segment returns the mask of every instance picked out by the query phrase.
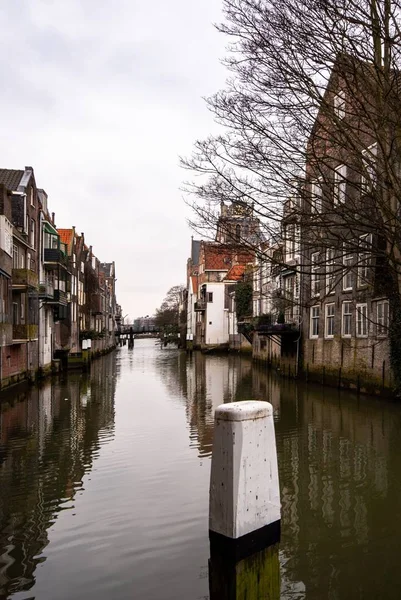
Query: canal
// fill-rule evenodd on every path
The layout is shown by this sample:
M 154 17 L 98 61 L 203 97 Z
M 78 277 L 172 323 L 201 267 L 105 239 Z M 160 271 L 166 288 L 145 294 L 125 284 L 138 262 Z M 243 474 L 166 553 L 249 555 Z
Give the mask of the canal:
M 281 599 L 341 599 L 400 598 L 401 578 L 398 550 L 401 537 L 401 406 L 387 402 L 281 380 L 242 357 L 193 355 L 191 359 L 175 349 L 162 349 L 152 340 L 139 340 L 132 351 L 124 347 L 93 363 L 90 375 L 70 374 L 65 380 L 47 381 L 39 388 L 3 394 L 0 407 L 0 600 L 64 600 L 75 598 L 90 600 L 199 600 L 209 598 L 208 492 L 214 408 L 223 402 L 244 399 L 268 400 L 274 405 L 282 506 L 282 539 L 279 548 Z

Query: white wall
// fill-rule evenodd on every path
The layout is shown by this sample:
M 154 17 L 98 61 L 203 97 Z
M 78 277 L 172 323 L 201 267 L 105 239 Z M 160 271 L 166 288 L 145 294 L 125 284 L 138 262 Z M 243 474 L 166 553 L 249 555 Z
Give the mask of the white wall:
M 228 343 L 229 339 L 228 318 L 228 309 L 224 308 L 224 283 L 207 283 L 207 293 L 212 292 L 213 294 L 213 302 L 206 302 L 206 308 L 205 321 L 206 325 L 205 330 L 205 341 L 206 345 L 224 344 Z
M 39 367 L 45 367 L 50 365 L 52 361 L 52 336 L 54 329 L 53 311 L 51 306 L 43 305 L 39 311 Z
M 191 277 L 189 280 L 189 284 L 187 302 L 187 335 L 193 335 L 192 339 L 195 340 L 196 330 L 196 314 L 194 308 L 195 303 L 197 300 L 196 294 L 194 292 L 192 284 Z

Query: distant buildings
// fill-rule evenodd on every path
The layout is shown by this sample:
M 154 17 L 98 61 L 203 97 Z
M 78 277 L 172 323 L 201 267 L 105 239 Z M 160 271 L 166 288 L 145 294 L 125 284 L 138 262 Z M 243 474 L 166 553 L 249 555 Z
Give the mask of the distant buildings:
M 93 253 L 91 247 L 85 246 L 84 234 L 77 235 L 74 229 L 58 229 L 55 224 L 54 213 L 49 213 L 47 193 L 37 187 L 32 166 L 22 170 L 0 169 L 0 380 L 2 388 L 24 379 L 31 379 L 70 364 L 79 364 L 85 351 L 85 362 L 89 355 L 89 346 L 92 354 L 108 351 L 116 345 L 114 335 L 121 310 L 116 303 L 114 263 L 100 263 Z

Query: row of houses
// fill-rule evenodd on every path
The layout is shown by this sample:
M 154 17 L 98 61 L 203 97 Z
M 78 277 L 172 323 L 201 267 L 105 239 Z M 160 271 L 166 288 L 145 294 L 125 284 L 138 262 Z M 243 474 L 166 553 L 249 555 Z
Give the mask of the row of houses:
M 0 379 L 2 388 L 25 379 L 31 379 L 70 364 L 81 362 L 82 352 L 91 348 L 92 353 L 106 352 L 115 346 L 115 331 L 121 316 L 121 309 L 116 301 L 115 284 L 115 263 L 101 263 L 87 243 L 83 233 L 78 233 L 74 227 L 63 229 L 56 227 L 55 214 L 49 211 L 47 194 L 44 190 L 37 187 L 33 167 L 26 167 L 22 170 L 0 169 Z
M 343 63 L 340 70 L 334 69 L 306 149 L 305 169 L 290 194 L 282 203 L 281 222 L 274 235 L 263 236 L 260 220 L 249 202 L 236 200 L 228 206 L 222 202 L 217 222 L 214 241 L 192 240 L 191 255 L 187 263 L 187 346 L 206 350 L 227 348 L 252 350 L 253 357 L 270 364 L 282 372 L 326 383 L 376 393 L 392 390 L 395 378 L 392 368 L 390 337 L 392 323 L 398 323 L 394 311 L 397 307 L 399 250 L 399 202 L 390 167 L 394 163 L 394 172 L 399 174 L 400 156 L 393 158 L 390 149 L 385 157 L 373 128 L 360 126 L 354 138 L 350 135 L 351 123 L 358 121 L 360 112 L 369 110 L 346 80 L 346 68 Z M 358 70 L 352 64 L 352 77 L 360 84 Z

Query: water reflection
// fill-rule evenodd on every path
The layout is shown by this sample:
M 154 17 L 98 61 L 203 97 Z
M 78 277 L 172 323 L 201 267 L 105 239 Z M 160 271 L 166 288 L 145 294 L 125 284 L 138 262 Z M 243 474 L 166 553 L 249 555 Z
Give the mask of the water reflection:
M 61 385 L 47 382 L 42 386 L 22 393 L 10 393 L 1 400 L 0 408 L 0 598 L 6 598 L 15 593 L 29 589 L 34 585 L 37 565 L 45 560 L 44 550 L 49 542 L 48 531 L 61 511 L 73 509 L 75 494 L 81 489 L 84 474 L 90 471 L 100 443 L 113 436 L 114 420 L 114 398 L 116 382 L 116 365 L 115 355 L 110 355 L 93 364 L 90 375 L 71 375 Z
M 274 405 L 282 504 L 282 537 L 280 557 L 282 577 L 281 598 L 324 598 L 337 599 L 349 597 L 352 588 L 352 598 L 398 598 L 401 579 L 397 558 L 398 539 L 401 535 L 401 514 L 399 509 L 401 497 L 399 448 L 401 444 L 400 411 L 397 405 L 314 386 L 306 386 L 279 379 L 266 370 L 239 356 L 217 357 L 195 353 L 190 360 L 181 354 L 165 365 L 164 374 L 166 384 L 179 386 L 185 406 L 191 446 L 203 457 L 211 456 L 214 410 L 220 403 L 243 399 L 267 399 Z

